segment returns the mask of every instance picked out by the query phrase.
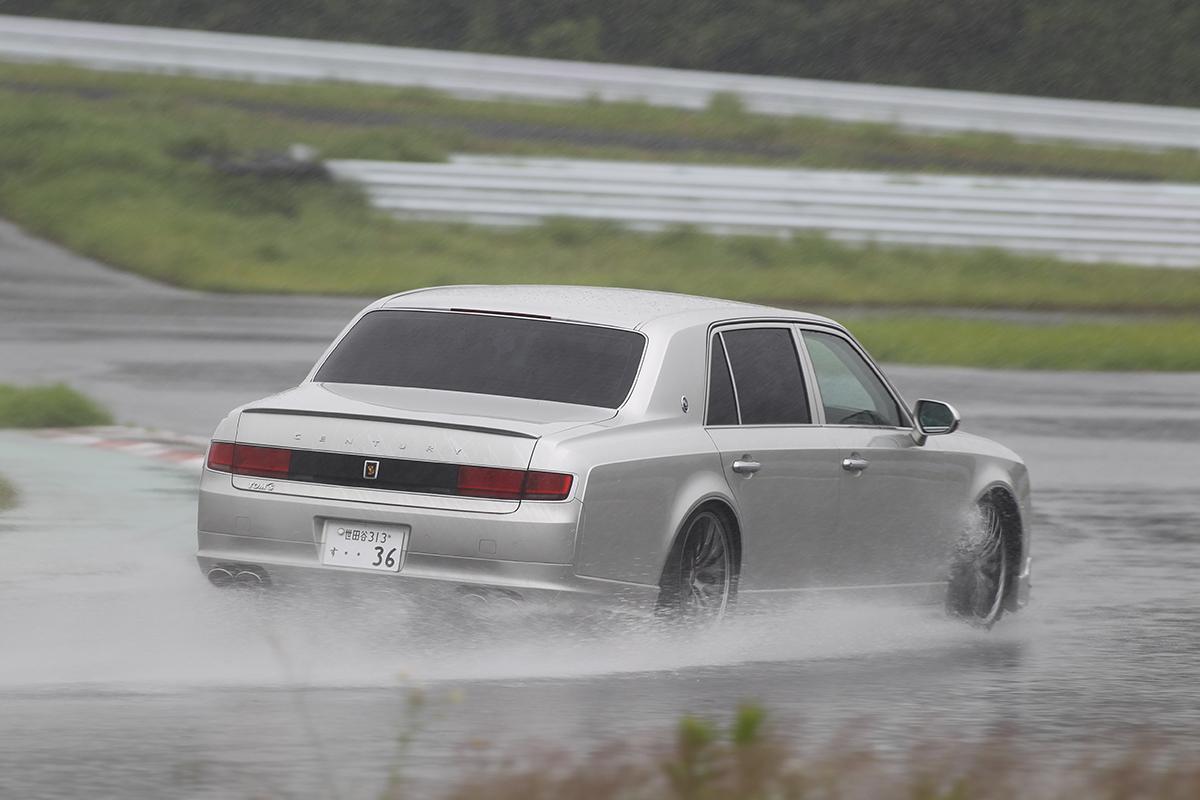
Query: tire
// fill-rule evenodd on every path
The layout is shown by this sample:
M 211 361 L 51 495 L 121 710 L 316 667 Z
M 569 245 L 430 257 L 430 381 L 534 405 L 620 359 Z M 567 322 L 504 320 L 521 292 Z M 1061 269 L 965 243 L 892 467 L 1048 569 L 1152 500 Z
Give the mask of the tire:
M 734 543 L 731 525 L 725 516 L 711 509 L 701 509 L 691 515 L 685 523 L 664 569 L 658 602 L 658 610 L 661 614 L 686 621 L 714 621 L 720 619 L 730 607 L 736 588 L 736 569 Z
M 1008 532 L 1002 512 L 991 500 L 980 502 L 978 523 L 964 535 L 956 550 L 947 592 L 946 607 L 948 613 L 978 627 L 990 628 L 1003 616 L 1010 569 L 1008 562 Z

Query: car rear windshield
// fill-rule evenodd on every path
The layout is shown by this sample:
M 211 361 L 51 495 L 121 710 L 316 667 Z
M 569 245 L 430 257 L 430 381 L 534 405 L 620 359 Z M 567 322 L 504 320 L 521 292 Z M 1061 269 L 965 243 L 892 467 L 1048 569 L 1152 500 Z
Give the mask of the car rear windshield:
M 638 370 L 644 346 L 644 336 L 631 331 L 537 319 L 470 313 L 382 310 L 367 313 L 343 338 L 316 374 L 315 381 L 422 388 L 522 398 L 612 408 L 619 407 L 628 394 Z

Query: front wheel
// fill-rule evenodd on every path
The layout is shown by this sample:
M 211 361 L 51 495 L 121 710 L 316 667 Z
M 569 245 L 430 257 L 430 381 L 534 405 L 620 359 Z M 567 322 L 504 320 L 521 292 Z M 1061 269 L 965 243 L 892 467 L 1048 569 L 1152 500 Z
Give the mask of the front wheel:
M 952 568 L 947 594 L 946 605 L 948 613 L 980 627 L 991 628 L 1002 616 L 1008 580 L 1008 565 L 1006 531 L 1002 514 L 995 504 L 988 500 L 980 504 L 978 522 L 959 543 Z
M 690 517 L 663 573 L 658 604 L 660 612 L 685 619 L 701 621 L 721 619 L 728 607 L 734 590 L 735 571 L 732 533 L 728 523 L 721 515 L 711 510 L 700 510 Z

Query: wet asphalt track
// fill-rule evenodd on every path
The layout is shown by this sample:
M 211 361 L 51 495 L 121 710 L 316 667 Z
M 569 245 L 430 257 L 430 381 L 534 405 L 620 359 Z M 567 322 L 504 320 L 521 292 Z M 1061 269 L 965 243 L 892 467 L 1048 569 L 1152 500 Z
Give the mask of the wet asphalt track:
M 921 732 L 970 737 L 1012 723 L 1048 757 L 1068 756 L 1082 741 L 1119 744 L 1147 725 L 1200 748 L 1200 549 L 1200 376 L 1000 373 L 947 369 L 889 369 L 907 397 L 938 396 L 959 405 L 969 430 L 998 438 L 1027 457 L 1036 487 L 1033 606 L 985 634 L 945 621 L 936 611 L 812 603 L 728 624 L 710 635 L 669 635 L 623 620 L 585 626 L 553 609 L 472 613 L 438 604 L 405 605 L 355 592 L 264 600 L 210 589 L 191 563 L 195 477 L 131 456 L 57 444 L 19 434 L 0 434 L 0 469 L 22 489 L 23 505 L 0 520 L 0 797 L 127 797 L 372 796 L 383 785 L 405 715 L 405 686 L 422 685 L 436 697 L 461 688 L 465 702 L 440 703 L 405 763 L 426 789 L 454 778 L 471 741 L 483 740 L 504 751 L 529 741 L 581 749 L 615 738 L 650 741 L 684 712 L 723 715 L 745 698 L 765 703 L 777 718 L 814 739 L 864 718 L 874 742 L 899 749 Z M 0 361 L 8 381 L 66 380 L 108 402 L 122 420 L 205 435 L 229 406 L 296 382 L 360 301 L 211 297 L 168 290 L 99 268 L 0 226 Z

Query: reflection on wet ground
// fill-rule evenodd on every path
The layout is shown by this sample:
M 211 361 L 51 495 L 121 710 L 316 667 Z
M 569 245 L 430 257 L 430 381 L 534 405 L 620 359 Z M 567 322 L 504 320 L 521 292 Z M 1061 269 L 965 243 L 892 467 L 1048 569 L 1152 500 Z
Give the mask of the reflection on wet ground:
M 729 623 L 716 631 L 679 633 L 616 617 L 585 625 L 561 609 L 472 610 L 442 602 L 397 604 L 395 598 L 355 590 L 270 597 L 213 591 L 192 564 L 192 477 L 122 456 L 11 436 L 0 437 L 0 471 L 20 474 L 26 506 L 6 516 L 1 537 L 8 561 L 0 583 L 0 639 L 8 644 L 0 669 L 0 794 L 196 796 L 323 795 L 331 780 L 342 796 L 369 796 L 379 789 L 396 754 L 395 735 L 406 723 L 406 687 L 423 686 L 435 699 L 462 688 L 465 703 L 434 702 L 435 713 L 406 761 L 410 774 L 432 786 L 456 776 L 473 741 L 509 751 L 529 741 L 582 751 L 606 740 L 661 736 L 683 712 L 725 717 L 741 700 L 758 700 L 798 736 L 817 740 L 858 721 L 878 746 L 901 748 L 916 735 L 979 736 L 1002 725 L 1014 725 L 1049 758 L 1068 758 L 1080 742 L 1122 744 L 1145 727 L 1200 744 L 1200 612 L 1195 601 L 1200 501 L 1184 480 L 1159 480 L 1157 459 L 1145 462 L 1134 442 L 1106 440 L 1112 462 L 1092 459 L 1082 475 L 1070 458 L 1057 465 L 1052 454 L 1072 452 L 1070 438 L 1029 440 L 1036 487 L 1034 603 L 987 634 L 947 620 L 935 609 L 891 608 L 815 600 Z

